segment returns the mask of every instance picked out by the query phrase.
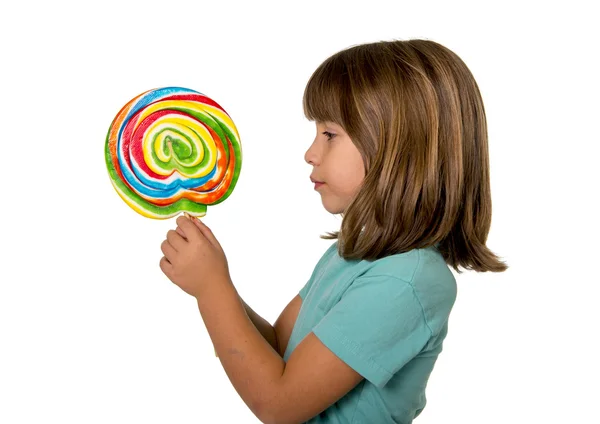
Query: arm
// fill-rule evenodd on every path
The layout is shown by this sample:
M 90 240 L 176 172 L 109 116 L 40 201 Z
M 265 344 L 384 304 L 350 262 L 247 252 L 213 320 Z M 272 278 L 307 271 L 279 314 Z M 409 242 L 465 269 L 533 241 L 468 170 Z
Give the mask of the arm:
M 239 297 L 249 318 L 262 335 L 277 352 L 283 358 L 292 331 L 302 304 L 302 298 L 297 294 L 283 310 L 273 326 L 254 311 Z
M 260 418 L 262 413 L 261 406 L 269 396 L 270 390 L 281 377 L 285 366 L 283 359 L 264 337 L 252 322 L 245 310 L 244 304 L 231 281 L 227 280 L 210 286 L 197 298 L 197 302 L 199 310 L 220 361 L 230 381 L 242 399 L 253 413 Z
M 335 355 L 311 333 L 298 346 L 291 355 L 287 365 L 279 354 L 264 338 L 246 313 L 243 303 L 231 281 L 229 280 L 210 286 L 197 300 L 199 309 L 209 334 L 225 371 L 237 392 L 253 413 L 264 423 L 303 422 L 318 414 L 343 396 L 361 381 L 362 377 Z M 285 349 L 289 338 L 286 329 L 293 328 L 292 311 L 298 310 L 302 300 L 298 296 L 286 308 L 288 314 L 282 313 L 275 326 L 287 334 L 280 347 Z
M 267 342 L 271 345 L 274 350 L 282 355 L 280 352 L 277 334 L 274 327 L 266 320 L 259 315 L 248 305 L 244 301 L 240 296 L 240 299 L 249 318 L 256 328 L 261 334 Z
M 275 351 L 279 352 L 280 350 L 278 344 L 278 335 L 274 327 L 263 318 L 255 312 L 245 303 L 240 296 L 240 301 L 241 301 L 248 316 L 253 324 L 265 339 L 271 345 Z M 178 225 L 176 232 L 183 237 L 186 238 L 185 234 Z M 282 356 L 285 350 L 279 354 Z M 214 354 L 217 354 L 216 349 Z M 289 333 L 287 337 L 289 339 Z M 295 316 L 294 321 L 295 323 Z M 293 328 L 293 322 L 292 325 Z
M 276 321 L 274 327 L 277 337 L 280 355 L 283 357 L 285 352 L 294 326 L 300 311 L 302 304 L 302 298 L 297 294 L 288 304 L 284 309 Z
M 203 319 L 224 369 L 237 392 L 255 415 L 265 423 L 303 422 L 323 410 L 353 388 L 362 378 L 311 334 L 296 347 L 287 364 L 253 324 L 230 278 L 226 257 L 218 241 L 204 223 L 181 216 L 176 220 L 184 235 L 172 230 L 167 233 L 167 239 L 162 242 L 161 249 L 164 255 L 160 261 L 161 269 L 169 279 L 187 293 L 195 297 Z

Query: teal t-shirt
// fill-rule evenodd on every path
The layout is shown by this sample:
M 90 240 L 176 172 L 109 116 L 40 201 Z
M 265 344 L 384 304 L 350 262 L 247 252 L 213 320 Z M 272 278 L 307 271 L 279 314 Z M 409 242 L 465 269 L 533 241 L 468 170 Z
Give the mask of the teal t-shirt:
M 327 250 L 317 264 L 308 282 L 299 292 L 303 302 L 283 357 L 286 363 L 292 352 L 311 330 L 333 353 L 365 378 L 342 398 L 307 423 L 361 424 L 409 423 L 421 413 L 426 403 L 425 389 L 448 329 L 448 319 L 456 298 L 456 280 L 437 248 L 433 247 L 393 255 L 373 261 L 359 260 L 347 261 L 339 256 L 337 240 Z

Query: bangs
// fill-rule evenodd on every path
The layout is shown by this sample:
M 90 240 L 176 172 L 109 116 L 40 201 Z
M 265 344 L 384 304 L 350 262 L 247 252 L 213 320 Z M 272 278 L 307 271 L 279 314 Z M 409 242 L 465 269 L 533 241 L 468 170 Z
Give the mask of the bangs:
M 303 98 L 303 110 L 306 118 L 310 121 L 317 121 L 321 122 L 328 121 L 341 125 L 343 128 L 347 128 L 346 124 L 348 113 L 343 107 L 348 107 L 348 104 L 342 105 L 341 98 L 351 99 L 348 78 L 348 73 L 345 61 L 342 59 L 338 53 L 325 61 L 317 68 L 310 78 L 306 86 Z

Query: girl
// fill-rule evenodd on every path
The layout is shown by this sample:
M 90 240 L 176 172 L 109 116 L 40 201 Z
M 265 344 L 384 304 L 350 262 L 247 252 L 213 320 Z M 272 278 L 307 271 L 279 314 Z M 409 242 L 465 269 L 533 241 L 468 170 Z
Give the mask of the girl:
M 454 52 L 430 40 L 415 40 L 366 43 L 339 52 L 322 63 L 308 81 L 303 101 L 306 118 L 316 123 L 317 134 L 304 159 L 312 166 L 311 178 L 327 212 L 343 215 L 341 230 L 321 237 L 336 240 L 318 262 L 310 279 L 271 326 L 240 299 L 230 279 L 226 257 L 214 234 L 200 220 L 181 217 L 162 245 L 161 269 L 171 280 L 195 298 L 222 365 L 239 395 L 263 423 L 410 423 L 425 408 L 427 383 L 447 333 L 449 316 L 456 297 L 456 283 L 450 268 L 500 272 L 507 268 L 485 245 L 491 221 L 491 206 L 486 121 L 482 100 L 475 80 L 463 61 Z

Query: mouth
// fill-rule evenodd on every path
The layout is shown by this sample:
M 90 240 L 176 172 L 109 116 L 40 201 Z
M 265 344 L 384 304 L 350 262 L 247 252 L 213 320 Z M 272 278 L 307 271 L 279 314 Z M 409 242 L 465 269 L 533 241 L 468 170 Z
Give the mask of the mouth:
M 315 183 L 314 184 L 314 189 L 316 190 L 320 187 L 326 183 L 319 181 L 318 181 L 312 178 L 311 177 L 311 182 Z
M 325 183 L 321 181 L 315 180 L 315 179 L 311 177 L 310 179 L 314 184 L 314 189 L 316 190 Z

